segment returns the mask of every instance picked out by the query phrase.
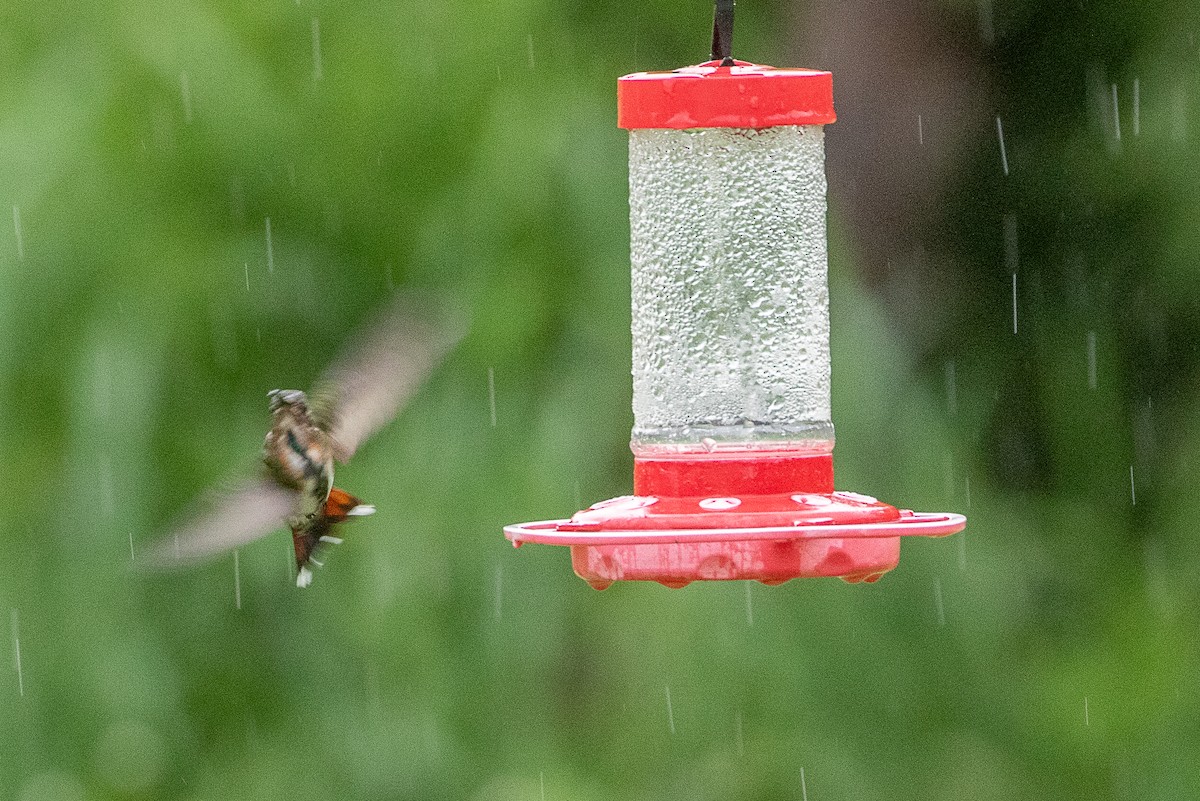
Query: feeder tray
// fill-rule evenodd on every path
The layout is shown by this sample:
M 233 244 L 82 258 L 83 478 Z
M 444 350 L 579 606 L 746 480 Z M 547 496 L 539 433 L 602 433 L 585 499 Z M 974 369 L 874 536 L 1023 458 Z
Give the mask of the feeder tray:
M 651 580 L 676 589 L 697 580 L 753 579 L 772 586 L 794 578 L 837 577 L 851 583 L 875 581 L 899 564 L 900 536 L 942 537 L 963 530 L 965 517 L 949 513 L 918 513 L 893 507 L 869 496 L 844 491 L 772 492 L 783 487 L 832 483 L 832 460 L 828 457 L 767 457 L 759 455 L 733 456 L 697 463 L 680 460 L 636 460 L 635 465 L 635 494 L 601 501 L 565 520 L 550 520 L 507 526 L 504 532 L 516 547 L 526 542 L 571 546 L 573 571 L 596 589 L 605 589 L 617 580 Z M 724 494 L 704 492 L 720 488 Z

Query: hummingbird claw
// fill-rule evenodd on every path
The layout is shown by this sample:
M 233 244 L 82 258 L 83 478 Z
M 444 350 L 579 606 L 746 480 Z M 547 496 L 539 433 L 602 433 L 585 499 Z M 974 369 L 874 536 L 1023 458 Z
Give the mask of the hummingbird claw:
M 296 586 L 300 588 L 306 588 L 310 586 L 313 579 L 313 572 L 305 566 L 300 567 L 297 575 Z
M 327 535 L 323 535 L 318 539 L 322 542 L 334 545 L 339 545 L 343 543 L 343 538 Z
M 376 510 L 375 505 L 365 504 L 358 504 L 346 513 L 347 516 L 368 516 L 374 514 Z

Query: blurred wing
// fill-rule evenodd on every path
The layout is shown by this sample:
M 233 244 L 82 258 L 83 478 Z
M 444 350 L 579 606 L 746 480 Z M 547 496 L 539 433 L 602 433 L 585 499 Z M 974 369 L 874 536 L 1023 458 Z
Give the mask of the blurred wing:
M 147 569 L 160 569 L 183 566 L 204 560 L 260 538 L 285 526 L 286 518 L 293 513 L 297 503 L 297 494 L 264 478 L 243 484 L 225 492 L 215 492 L 205 499 L 198 511 L 189 521 L 152 543 L 134 560 L 137 566 Z
M 340 462 L 348 459 L 366 439 L 391 420 L 462 336 L 466 328 L 459 316 L 438 308 L 430 299 L 406 295 L 396 299 L 350 343 L 326 372 L 311 395 L 314 418 L 331 436 L 334 442 L 334 455 Z

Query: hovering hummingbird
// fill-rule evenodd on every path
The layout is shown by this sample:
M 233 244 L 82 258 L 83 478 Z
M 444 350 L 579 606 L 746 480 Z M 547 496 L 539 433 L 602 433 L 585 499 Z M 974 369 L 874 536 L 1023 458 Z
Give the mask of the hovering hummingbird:
M 303 391 L 275 389 L 268 393 L 272 424 L 262 445 L 265 469 L 259 477 L 225 491 L 211 494 L 190 520 L 152 544 L 138 561 L 142 567 L 163 568 L 198 562 L 264 536 L 286 525 L 292 532 L 299 588 L 310 586 L 313 576 L 311 565 L 322 566 L 313 555 L 322 544 L 339 545 L 343 540 L 334 534 L 334 527 L 352 517 L 374 514 L 375 508 L 334 486 L 334 462 L 346 462 L 364 440 L 389 421 L 458 340 L 461 326 L 434 322 L 410 297 L 394 302 L 378 320 L 348 346 L 323 375 L 310 399 Z

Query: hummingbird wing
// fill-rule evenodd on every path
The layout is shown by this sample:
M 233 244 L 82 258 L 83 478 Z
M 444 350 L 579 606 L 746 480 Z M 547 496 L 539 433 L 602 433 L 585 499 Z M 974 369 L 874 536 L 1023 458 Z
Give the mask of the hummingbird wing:
M 214 492 L 201 501 L 196 512 L 186 522 L 152 543 L 136 557 L 135 564 L 146 569 L 162 569 L 181 566 L 201 561 L 258 539 L 285 526 L 286 518 L 296 510 L 298 494 L 264 477 L 221 492 Z
M 459 318 L 428 298 L 404 294 L 392 302 L 351 341 L 322 377 L 311 395 L 314 420 L 332 437 L 335 457 L 344 462 L 356 451 L 363 441 L 391 420 L 462 336 L 466 327 Z

